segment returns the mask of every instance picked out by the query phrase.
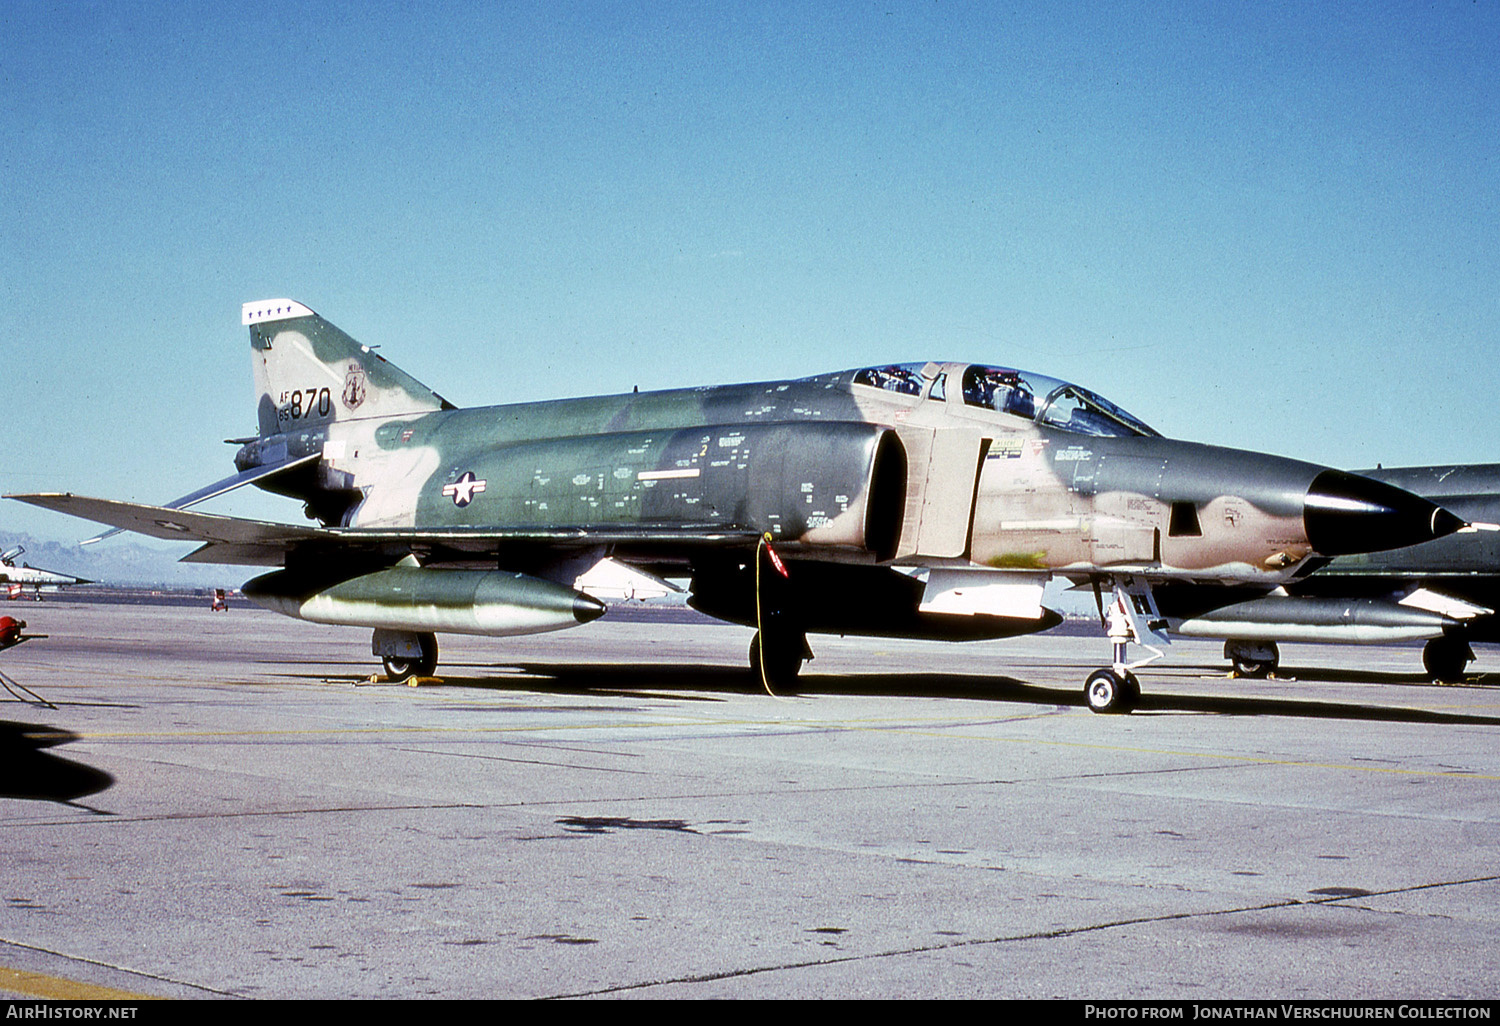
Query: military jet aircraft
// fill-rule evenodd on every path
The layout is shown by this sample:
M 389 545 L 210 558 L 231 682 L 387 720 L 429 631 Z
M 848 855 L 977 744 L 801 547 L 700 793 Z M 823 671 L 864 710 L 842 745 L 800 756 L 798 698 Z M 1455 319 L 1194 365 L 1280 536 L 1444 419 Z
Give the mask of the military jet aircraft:
M 1474 656 L 1471 641 L 1500 642 L 1500 474 L 1500 464 L 1375 469 L 1359 473 L 1432 499 L 1470 522 L 1470 527 L 1448 536 L 1386 553 L 1341 555 L 1312 574 L 1293 580 L 1271 594 L 1257 595 L 1204 611 L 1203 603 L 1222 603 L 1230 593 L 1223 589 L 1161 588 L 1157 597 L 1176 634 L 1226 639 L 1225 653 L 1241 676 L 1262 677 L 1276 670 L 1280 656 L 1277 642 L 1380 644 L 1424 640 L 1423 666 L 1435 680 L 1458 681 Z
M 25 551 L 24 547 L 17 545 L 0 554 L 0 587 L 10 599 L 22 598 L 25 588 L 31 587 L 34 598 L 40 600 L 43 589 L 54 590 L 60 587 L 93 583 L 89 580 L 72 575 L 32 567 L 26 564 L 16 566 L 16 561 Z
M 460 409 L 296 301 L 278 299 L 244 305 L 258 398 L 258 434 L 235 441 L 237 474 L 163 507 L 52 493 L 13 498 L 156 537 L 201 542 L 184 560 L 277 567 L 243 586 L 251 599 L 293 617 L 373 628 L 372 650 L 393 679 L 434 672 L 439 631 L 501 636 L 560 629 L 595 619 L 606 607 L 573 586 L 580 574 L 606 557 L 655 576 L 690 576 L 691 604 L 709 615 L 756 628 L 749 659 L 768 689 L 792 684 L 809 652 L 809 632 L 954 640 L 1007 637 L 1047 629 L 1061 618 L 1042 604 L 1043 587 L 1054 574 L 1085 580 L 1128 610 L 1138 641 L 1161 631 L 1152 588 L 1170 580 L 1274 587 L 1334 556 L 1396 547 L 1448 535 L 1464 523 L 1434 503 L 1382 483 L 1291 459 L 1166 439 L 1131 414 L 1087 389 L 1039 374 L 982 364 L 937 362 L 883 365 L 801 379 Z M 189 511 L 189 506 L 248 483 L 300 500 L 315 525 L 293 526 Z M 1118 648 L 1114 663 L 1090 675 L 1084 692 L 1096 712 L 1129 711 L 1140 685 Z

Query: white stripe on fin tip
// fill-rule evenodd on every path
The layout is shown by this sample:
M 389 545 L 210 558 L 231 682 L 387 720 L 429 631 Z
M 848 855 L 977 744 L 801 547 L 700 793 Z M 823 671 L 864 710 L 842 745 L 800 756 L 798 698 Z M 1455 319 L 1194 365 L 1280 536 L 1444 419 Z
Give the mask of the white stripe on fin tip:
M 314 311 L 300 303 L 287 299 L 273 299 L 242 304 L 242 324 L 247 325 L 269 321 L 280 320 L 314 315 Z

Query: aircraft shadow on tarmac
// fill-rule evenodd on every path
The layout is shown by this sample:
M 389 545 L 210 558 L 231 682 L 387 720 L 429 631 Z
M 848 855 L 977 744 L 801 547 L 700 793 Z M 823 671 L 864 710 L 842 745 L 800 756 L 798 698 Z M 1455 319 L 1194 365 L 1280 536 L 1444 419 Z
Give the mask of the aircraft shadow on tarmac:
M 76 804 L 76 799 L 103 791 L 114 784 L 114 778 L 104 771 L 64 758 L 45 750 L 77 740 L 77 735 L 65 730 L 41 724 L 0 720 L 0 797 L 50 801 L 88 809 Z
M 652 664 L 559 664 L 512 663 L 471 669 L 504 671 L 493 675 L 467 676 L 445 675 L 438 686 L 643 698 L 686 698 L 685 692 L 744 694 L 760 692 L 760 683 L 743 668 L 699 667 Z M 808 670 L 799 677 L 796 691 L 784 697 L 851 696 L 901 696 L 917 698 L 945 698 L 1031 705 L 1084 706 L 1083 688 L 1056 688 L 1011 677 L 946 673 L 858 674 L 820 674 Z M 1380 722 L 1454 724 L 1500 726 L 1500 717 L 1277 696 L 1230 696 L 1152 692 L 1149 682 L 1134 715 L 1190 713 L 1250 716 L 1276 716 Z M 1342 671 L 1287 671 L 1306 680 L 1427 684 L 1420 675 L 1354 674 Z M 1203 667 L 1203 673 L 1214 674 L 1216 669 Z M 1252 687 L 1261 682 L 1242 681 Z
M 1292 683 L 1299 682 L 1382 684 L 1428 687 L 1500 687 L 1500 674 L 1486 673 L 1467 673 L 1462 683 L 1434 683 L 1430 675 L 1419 671 L 1405 672 L 1367 671 L 1321 667 L 1281 667 L 1270 678 L 1271 682 Z M 1201 667 L 1204 673 L 1216 672 L 1210 667 Z

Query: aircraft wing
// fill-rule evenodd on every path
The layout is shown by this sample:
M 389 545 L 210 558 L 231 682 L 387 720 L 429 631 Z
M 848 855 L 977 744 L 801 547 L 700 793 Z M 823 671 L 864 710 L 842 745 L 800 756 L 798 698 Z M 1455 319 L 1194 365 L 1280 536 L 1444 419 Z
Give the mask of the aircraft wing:
M 164 508 L 178 510 L 187 508 L 248 484 L 267 481 L 290 470 L 310 463 L 320 458 L 320 453 L 313 453 L 285 462 L 267 464 L 241 472 L 166 503 Z M 90 545 L 104 540 L 128 528 L 116 526 L 110 530 L 83 541 L 81 545 Z
M 302 527 L 114 500 L 94 498 L 67 493 L 39 493 L 6 496 L 26 503 L 152 537 L 175 541 L 198 541 L 204 545 L 184 561 L 243 563 L 249 565 L 279 565 L 285 552 L 296 545 L 334 539 L 337 533 L 313 526 Z M 193 558 L 210 552 L 234 558 Z
M 717 524 L 641 524 L 540 528 L 331 528 L 293 525 L 63 493 L 37 493 L 5 496 L 33 505 L 160 539 L 203 543 L 180 561 L 280 567 L 292 549 L 380 552 L 397 555 L 420 549 L 445 560 L 497 555 L 508 547 L 531 546 L 564 550 L 606 545 L 646 551 L 712 547 L 754 547 L 759 536 L 754 531 Z

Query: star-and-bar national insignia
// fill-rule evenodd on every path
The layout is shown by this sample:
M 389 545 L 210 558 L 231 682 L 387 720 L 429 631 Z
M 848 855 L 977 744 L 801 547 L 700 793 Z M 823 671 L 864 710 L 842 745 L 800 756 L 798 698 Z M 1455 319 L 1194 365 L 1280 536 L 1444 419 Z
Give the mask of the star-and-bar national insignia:
M 466 472 L 454 482 L 443 486 L 442 491 L 443 495 L 452 497 L 455 505 L 460 508 L 465 507 L 471 503 L 475 494 L 484 491 L 486 486 L 486 481 L 482 479 L 477 479 L 472 472 Z

